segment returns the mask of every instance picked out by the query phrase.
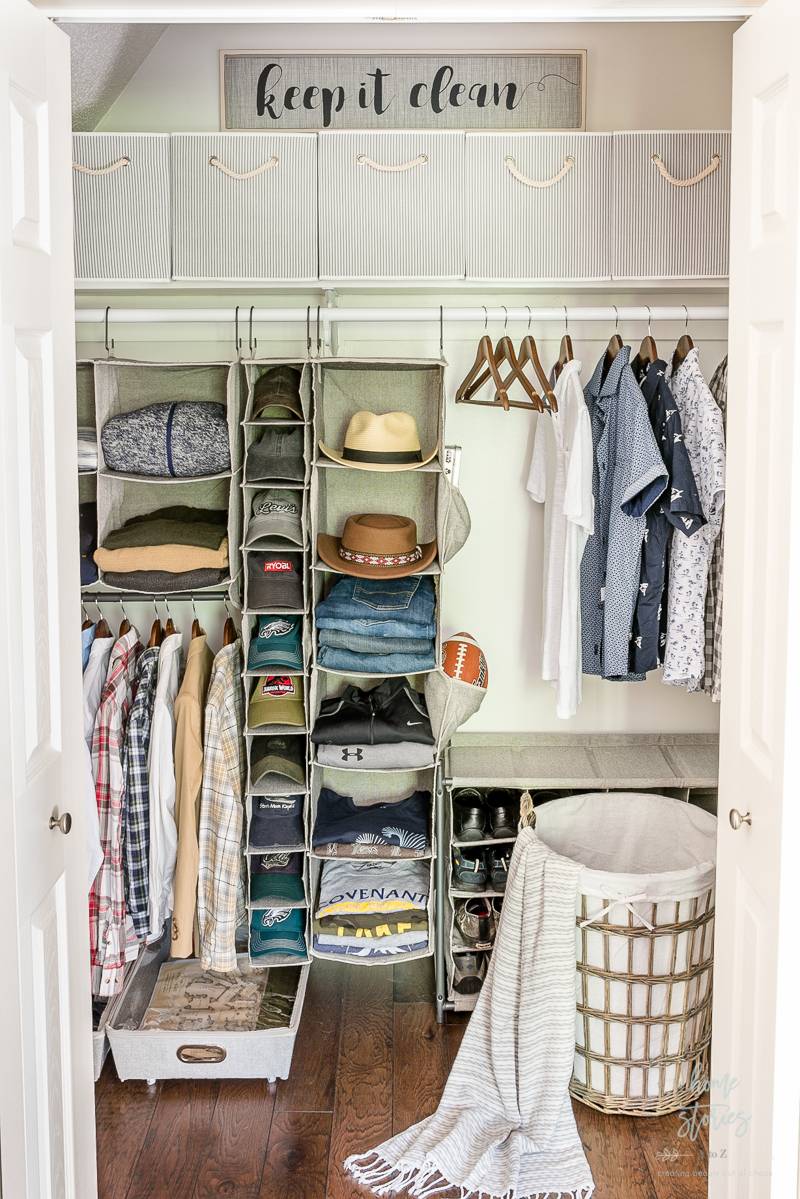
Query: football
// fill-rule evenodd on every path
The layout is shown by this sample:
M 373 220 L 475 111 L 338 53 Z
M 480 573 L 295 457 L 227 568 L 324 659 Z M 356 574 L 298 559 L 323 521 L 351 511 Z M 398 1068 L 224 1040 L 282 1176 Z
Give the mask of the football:
M 445 673 L 454 678 L 483 689 L 488 688 L 488 666 L 483 652 L 470 633 L 461 632 L 444 642 L 442 649 L 442 667 Z

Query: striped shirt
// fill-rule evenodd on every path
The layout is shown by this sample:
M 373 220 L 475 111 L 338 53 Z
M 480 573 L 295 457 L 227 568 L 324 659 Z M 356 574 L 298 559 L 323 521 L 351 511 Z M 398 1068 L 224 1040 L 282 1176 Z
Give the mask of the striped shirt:
M 132 628 L 114 644 L 96 719 L 92 744 L 92 757 L 103 861 L 90 893 L 90 940 L 93 994 L 102 997 L 116 995 L 122 986 L 126 954 L 126 918 L 122 850 L 124 778 L 122 762 L 122 751 L 130 708 L 134 698 L 137 664 L 142 648 L 136 629 Z
M 235 933 L 246 913 L 243 873 L 244 785 L 246 763 L 243 737 L 244 719 L 244 698 L 241 676 L 243 665 L 241 640 L 219 650 L 215 658 L 206 702 L 203 774 L 199 830 L 198 915 L 201 959 L 204 968 L 230 972 L 237 967 Z

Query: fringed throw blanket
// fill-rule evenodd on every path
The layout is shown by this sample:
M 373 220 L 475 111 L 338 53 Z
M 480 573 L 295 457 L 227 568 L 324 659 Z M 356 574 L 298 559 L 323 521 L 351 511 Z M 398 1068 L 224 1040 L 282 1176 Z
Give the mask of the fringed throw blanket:
M 592 1176 L 577 1132 L 568 1091 L 573 1065 L 575 1030 L 575 906 L 580 866 L 546 848 L 531 828 L 520 831 L 512 859 L 497 940 L 481 993 L 436 1113 L 367 1153 L 347 1159 L 345 1169 L 379 1196 L 403 1192 L 422 1199 L 454 1193 L 461 1199 L 547 1199 L 564 1196 L 587 1199 L 595 1192 Z

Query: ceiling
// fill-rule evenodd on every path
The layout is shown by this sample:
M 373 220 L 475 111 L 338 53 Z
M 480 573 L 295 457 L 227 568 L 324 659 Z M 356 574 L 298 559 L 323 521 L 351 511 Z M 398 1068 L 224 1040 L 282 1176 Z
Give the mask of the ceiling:
M 80 23 L 67 22 L 62 25 L 71 40 L 73 130 L 90 131 L 94 129 L 131 79 L 167 28 L 167 24 L 132 23 L 122 24 Z

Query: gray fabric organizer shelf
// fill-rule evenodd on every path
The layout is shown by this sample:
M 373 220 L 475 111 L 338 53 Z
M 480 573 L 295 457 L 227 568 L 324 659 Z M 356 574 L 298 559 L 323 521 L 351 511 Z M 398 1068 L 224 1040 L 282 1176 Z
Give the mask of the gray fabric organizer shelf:
M 472 1010 L 478 996 L 459 996 L 450 987 L 448 967 L 453 956 L 449 940 L 452 931 L 451 876 L 452 845 L 451 796 L 454 789 L 466 786 L 575 792 L 613 790 L 656 790 L 680 795 L 688 800 L 695 791 L 701 803 L 718 785 L 718 738 L 712 734 L 477 734 L 455 734 L 445 754 L 435 809 L 437 829 L 435 955 L 438 1021 L 443 1022 L 445 1010 Z

